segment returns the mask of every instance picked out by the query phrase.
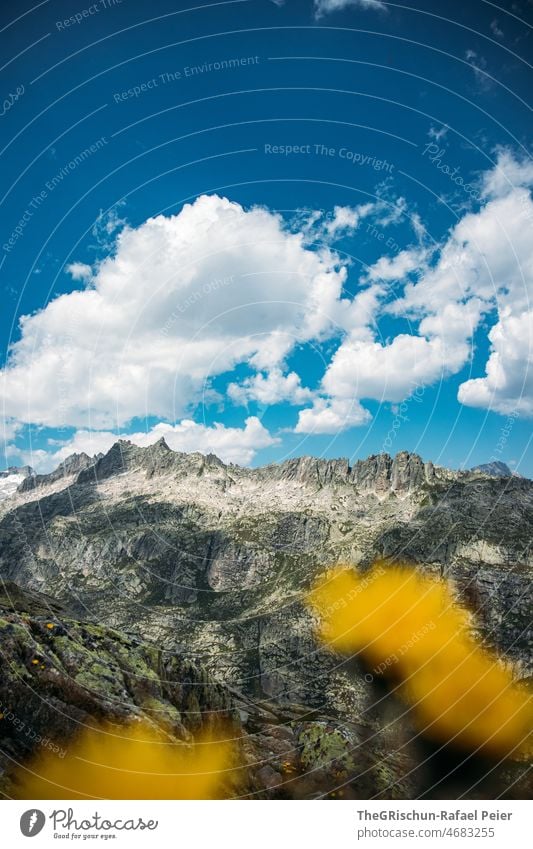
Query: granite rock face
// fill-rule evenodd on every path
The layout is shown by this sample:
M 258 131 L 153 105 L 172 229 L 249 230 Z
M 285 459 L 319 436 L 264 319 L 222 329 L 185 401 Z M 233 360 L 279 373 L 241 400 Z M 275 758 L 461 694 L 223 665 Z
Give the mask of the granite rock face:
M 532 566 L 533 482 L 519 477 L 500 478 L 481 472 L 452 472 L 407 453 L 373 456 L 350 467 L 348 461 L 305 457 L 253 470 L 225 464 L 213 455 L 173 453 L 163 440 L 144 450 L 121 440 L 106 454 L 92 459 L 80 454 L 30 488 L 26 485 L 0 504 L 0 575 L 28 589 L 45 592 L 67 603 L 76 614 L 141 636 L 204 665 L 216 679 L 254 697 L 343 712 L 361 709 L 365 696 L 364 680 L 351 681 L 339 661 L 316 643 L 313 617 L 304 604 L 306 592 L 323 568 L 341 562 L 367 568 L 378 556 L 410 561 L 423 570 L 452 577 L 466 602 L 477 611 L 484 639 L 518 661 L 525 677 L 530 673 L 533 642 L 529 604 Z
M 78 454 L 74 454 L 67 458 L 52 472 L 48 474 L 35 474 L 30 467 L 24 467 L 30 470 L 20 485 L 18 491 L 22 493 L 30 491 L 36 488 L 43 487 L 66 478 L 70 481 L 82 470 L 91 466 L 97 461 L 97 457 L 90 458 L 85 452 Z
M 387 782 L 393 781 L 393 798 L 411 798 L 416 791 L 412 773 L 414 764 L 407 754 L 391 753 L 377 731 L 368 725 L 310 711 L 306 706 L 295 704 L 281 707 L 274 702 L 249 699 L 243 692 L 216 683 L 203 668 L 186 658 L 106 626 L 73 618 L 71 610 L 46 595 L 22 589 L 7 581 L 0 590 L 0 644 L 1 648 L 0 705 L 0 798 L 18 797 L 17 768 L 37 753 L 49 752 L 62 759 L 76 735 L 88 725 L 104 723 L 111 727 L 138 721 L 157 728 L 168 741 L 190 745 L 205 734 L 233 740 L 234 753 L 232 765 L 224 779 L 224 795 L 252 798 L 306 798 L 322 795 L 368 798 L 388 790 Z M 363 744 L 372 734 L 372 745 Z
M 0 576 L 5 588 L 0 600 L 2 679 L 0 695 L 10 712 L 47 741 L 73 733 L 77 722 L 99 717 L 120 721 L 130 716 L 165 717 L 177 739 L 188 740 L 217 711 L 236 722 L 248 778 L 243 794 L 265 798 L 305 798 L 336 793 L 342 783 L 354 798 L 409 798 L 416 794 L 416 754 L 402 743 L 412 732 L 371 712 L 372 694 L 362 673 L 316 642 L 314 617 L 305 604 L 307 590 L 323 569 L 339 562 L 365 569 L 380 557 L 412 562 L 422 570 L 451 577 L 465 602 L 476 612 L 482 639 L 514 660 L 524 679 L 532 674 L 531 604 L 533 482 L 516 476 L 498 477 L 484 471 L 452 472 L 407 453 L 373 456 L 352 466 L 346 461 L 305 457 L 253 470 L 225 464 L 213 455 L 173 453 L 162 440 L 145 450 L 121 440 L 104 456 L 75 455 L 49 475 L 26 475 L 17 491 L 0 502 Z M 8 770 L 10 758 L 25 757 L 36 743 L 32 739 L 25 749 L 15 726 L 2 720 L 0 768 Z M 64 730 L 57 727 L 58 708 L 66 718 Z
M 169 738 L 187 743 L 199 732 L 216 732 L 217 727 L 238 727 L 230 693 L 209 677 L 205 671 L 186 659 L 164 652 L 158 647 L 99 624 L 77 621 L 67 608 L 45 595 L 23 590 L 10 582 L 5 582 L 0 591 L 0 637 L 2 673 L 0 677 L 0 793 L 9 796 L 13 792 L 12 779 L 15 766 L 43 747 L 62 757 L 69 740 L 84 726 L 105 721 L 119 725 L 127 721 L 139 720 L 164 730 Z

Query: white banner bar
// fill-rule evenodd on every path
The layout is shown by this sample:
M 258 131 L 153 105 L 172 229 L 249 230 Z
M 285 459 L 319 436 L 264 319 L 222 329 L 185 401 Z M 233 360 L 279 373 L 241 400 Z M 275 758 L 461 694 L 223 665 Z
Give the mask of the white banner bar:
M 33 802 L 5 801 L 1 803 L 2 845 L 9 849 L 32 846 L 36 849 L 66 845 L 133 847 L 214 847 L 218 849 L 286 849 L 293 846 L 308 849 L 325 849 L 338 839 L 338 848 L 358 847 L 362 849 L 446 847 L 485 847 L 489 849 L 522 849 L 533 845 L 531 830 L 532 803 L 525 801 L 496 802 L 488 801 L 373 802 L 369 801 L 165 801 Z

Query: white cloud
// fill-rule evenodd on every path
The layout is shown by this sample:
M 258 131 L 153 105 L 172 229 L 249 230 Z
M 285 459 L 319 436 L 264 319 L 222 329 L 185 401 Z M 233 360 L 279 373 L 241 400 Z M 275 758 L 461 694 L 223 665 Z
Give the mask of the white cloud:
M 386 4 L 378 0 L 315 0 L 315 14 L 318 19 L 327 14 L 340 11 L 350 7 L 358 7 L 363 9 L 376 10 L 386 10 Z
M 331 213 L 326 214 L 323 210 L 301 210 L 297 212 L 292 221 L 292 231 L 301 233 L 307 246 L 322 242 L 328 247 L 339 239 L 349 236 L 353 236 L 364 218 L 382 211 L 388 207 L 392 209 L 394 205 L 379 199 L 375 202 L 370 202 L 353 207 L 336 205 Z
M 438 142 L 447 135 L 449 128 L 446 124 L 437 129 L 432 125 L 428 132 L 428 137 L 433 139 Z
M 80 262 L 74 262 L 65 267 L 65 271 L 72 276 L 73 280 L 87 282 L 92 278 L 93 272 L 92 268 L 90 265 Z
M 465 59 L 471 66 L 474 72 L 475 78 L 480 88 L 485 90 L 489 88 L 493 81 L 487 72 L 487 62 L 485 58 L 472 49 L 468 49 L 465 53 Z
M 373 265 L 369 268 L 367 273 L 368 279 L 373 281 L 378 280 L 389 282 L 403 279 L 409 274 L 425 266 L 427 256 L 427 252 L 419 249 L 406 249 L 392 256 L 383 256 Z
M 210 394 L 210 379 L 245 363 L 256 373 L 229 386 L 228 400 L 238 403 L 309 405 L 299 413 L 297 431 L 327 433 L 364 423 L 370 416 L 360 403 L 366 399 L 400 402 L 417 385 L 428 385 L 458 372 L 472 359 L 472 340 L 484 316 L 497 317 L 489 336 L 491 348 L 485 375 L 465 382 L 458 393 L 462 403 L 530 414 L 533 407 L 529 349 L 533 287 L 533 205 L 528 187 L 533 183 L 532 163 L 499 149 L 495 168 L 480 178 L 480 211 L 466 213 L 439 245 L 429 247 L 418 213 L 409 215 L 404 199 L 397 197 L 389 213 L 379 192 L 377 202 L 357 207 L 336 206 L 331 215 L 311 213 L 288 226 L 280 216 L 260 207 L 247 210 L 225 198 L 204 195 L 172 217 L 158 216 L 135 228 L 123 227 L 109 257 L 98 263 L 86 288 L 55 299 L 39 312 L 21 319 L 21 334 L 0 377 L 0 393 L 8 420 L 51 426 L 70 425 L 81 431 L 127 430 L 129 420 L 148 414 L 164 420 L 184 420 L 170 438 L 209 438 L 186 418 L 194 404 Z M 341 233 L 356 237 L 361 218 L 367 215 L 385 224 L 407 216 L 419 243 L 401 250 L 382 242 L 388 252 L 361 274 L 353 298 L 342 294 L 349 266 L 327 245 Z M 296 345 L 330 339 L 337 344 L 317 391 L 310 392 L 287 362 Z M 412 321 L 412 332 L 403 331 L 384 342 L 379 336 L 380 318 L 387 315 Z M 73 263 L 69 270 L 80 278 L 90 266 Z M 260 447 L 243 444 L 246 456 Z M 239 431 L 229 435 L 242 442 Z
M 399 402 L 413 393 L 418 387 L 430 385 L 460 370 L 471 354 L 469 342 L 479 318 L 481 303 L 473 299 L 466 305 L 449 304 L 439 315 L 428 316 L 420 323 L 419 334 L 400 333 L 388 344 L 353 334 L 346 337 L 332 358 L 322 381 L 321 390 L 328 400 L 316 402 L 313 407 L 300 412 L 296 432 L 332 433 L 367 422 L 371 415 L 360 405 L 360 400 L 373 399 L 380 401 Z
M 484 174 L 482 181 L 482 197 L 491 199 L 505 196 L 517 188 L 531 186 L 533 182 L 533 159 L 524 157 L 520 159 L 504 148 L 499 150 L 495 167 Z
M 252 462 L 258 450 L 278 443 L 279 439 L 272 437 L 256 416 L 246 419 L 244 428 L 228 427 L 218 423 L 208 426 L 186 419 L 174 425 L 161 422 L 157 424 L 149 431 L 118 436 L 113 432 L 80 430 L 58 448 L 52 451 L 38 450 L 21 454 L 23 461 L 29 463 L 37 471 L 43 473 L 55 468 L 61 462 L 74 453 L 85 453 L 91 456 L 100 453 L 106 453 L 119 438 L 127 439 L 137 446 L 147 447 L 163 437 L 172 450 L 182 452 L 214 453 L 225 462 L 246 465 Z
M 245 404 L 251 401 L 256 401 L 263 405 L 273 405 L 285 401 L 289 401 L 296 406 L 306 403 L 312 399 L 312 391 L 302 386 L 300 376 L 294 372 L 284 375 L 280 369 L 274 369 L 266 374 L 259 373 L 250 378 L 245 379 L 241 384 L 231 383 L 228 387 L 228 395 L 235 403 Z
M 377 219 L 377 224 L 383 227 L 400 223 L 403 217 L 407 212 L 407 202 L 402 196 L 394 198 L 393 202 L 384 202 L 381 204 L 384 210 L 383 214 Z M 385 195 L 385 190 L 383 192 Z
M 486 377 L 468 380 L 460 386 L 458 397 L 459 401 L 470 406 L 485 408 L 507 415 L 514 412 L 522 415 L 533 416 L 533 315 L 531 311 L 525 311 L 517 315 L 513 315 L 510 308 L 505 308 L 500 315 L 500 321 L 490 330 L 491 352 L 486 367 Z
M 125 207 L 126 203 L 122 198 L 107 211 L 101 210 L 92 228 L 92 234 L 97 243 L 93 245 L 93 249 L 109 251 L 113 248 L 115 234 L 128 224 L 126 217 L 121 217 L 119 210 Z
M 114 253 L 100 263 L 89 288 L 58 297 L 39 312 L 21 319 L 21 339 L 12 348 L 8 366 L 1 372 L 0 391 L 8 415 L 24 421 L 51 426 L 66 425 L 100 429 L 124 425 L 131 418 L 148 414 L 167 419 L 181 418 L 198 398 L 206 379 L 234 368 L 239 362 L 251 362 L 258 369 L 278 368 L 293 345 L 331 332 L 331 316 L 336 309 L 347 274 L 336 255 L 327 248 L 309 250 L 302 234 L 289 232 L 280 216 L 258 207 L 246 211 L 238 204 L 217 196 L 202 196 L 175 216 L 151 218 L 138 228 L 125 227 L 118 236 Z
M 2 418 L 0 426 L 0 439 L 7 443 L 14 439 L 18 434 L 22 427 L 21 423 L 9 418 Z
M 485 204 L 479 212 L 466 214 L 453 229 L 436 253 L 436 262 L 432 262 L 430 253 L 420 248 L 409 248 L 391 257 L 384 256 L 369 269 L 365 278 L 375 284 L 360 293 L 344 311 L 350 318 L 358 299 L 366 294 L 369 304 L 363 323 L 357 327 L 344 322 L 347 334 L 327 367 L 320 389 L 330 402 L 371 399 L 399 402 L 418 385 L 428 385 L 460 371 L 472 356 L 472 338 L 483 316 L 496 310 L 499 318 L 489 334 L 491 350 L 484 377 L 466 381 L 459 389 L 459 402 L 505 413 L 515 410 L 524 415 L 533 415 L 533 388 L 531 372 L 531 305 L 533 298 L 533 204 L 526 184 L 533 182 L 533 172 L 528 161 L 515 159 L 508 151 L 500 151 L 495 169 L 485 175 L 483 180 Z M 388 343 L 379 342 L 370 331 L 371 319 L 381 311 L 412 319 L 419 331 L 398 334 Z M 391 280 L 403 285 L 403 296 L 392 300 L 385 284 Z M 306 422 L 312 423 L 312 416 L 305 410 L 300 413 L 299 430 L 303 430 Z
M 412 227 L 416 237 L 419 243 L 423 242 L 428 238 L 428 233 L 426 228 L 419 214 L 415 212 L 410 217 L 410 223 Z
M 460 368 L 468 357 L 468 346 L 463 342 L 452 347 L 439 337 L 426 338 L 418 335 L 398 334 L 389 345 L 374 341 L 346 340 L 335 354 L 323 380 L 323 390 L 333 397 L 344 399 L 354 397 L 383 401 L 398 402 L 410 394 L 416 386 L 430 384 Z
M 299 433 L 324 434 L 333 434 L 349 428 L 367 423 L 371 418 L 370 413 L 355 399 L 342 399 L 336 398 L 329 400 L 320 397 L 314 402 L 313 407 L 300 411 L 298 421 L 294 432 Z
M 453 229 L 442 247 L 437 264 L 428 269 L 418 282 L 410 282 L 405 286 L 404 297 L 393 304 L 390 310 L 399 315 L 412 313 L 422 315 L 438 311 L 450 303 L 457 303 L 475 295 L 488 302 L 498 300 L 499 305 L 510 300 L 523 306 L 530 301 L 533 278 L 533 243 L 530 232 L 533 219 L 533 205 L 528 191 L 524 188 L 516 188 L 508 193 L 490 200 L 479 212 L 466 214 Z
M 325 221 L 324 228 L 328 237 L 335 239 L 342 235 L 354 232 L 362 219 L 370 214 L 376 208 L 374 203 L 368 203 L 355 207 L 334 206 L 333 215 Z
M 497 18 L 491 21 L 490 27 L 492 32 L 496 38 L 500 39 L 504 39 L 504 34 L 500 27 Z

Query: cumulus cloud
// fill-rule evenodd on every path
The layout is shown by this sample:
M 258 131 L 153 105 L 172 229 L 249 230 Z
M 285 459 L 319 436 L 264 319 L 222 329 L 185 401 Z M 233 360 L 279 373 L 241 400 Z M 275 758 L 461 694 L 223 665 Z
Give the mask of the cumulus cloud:
M 525 311 L 517 315 L 513 315 L 510 308 L 505 308 L 500 315 L 500 319 L 489 333 L 491 351 L 486 367 L 486 376 L 469 380 L 461 385 L 458 395 L 459 401 L 467 405 L 487 409 L 491 409 L 502 414 L 516 413 L 520 415 L 533 416 L 533 315 L 531 311 Z
M 373 203 L 367 203 L 357 207 L 335 206 L 333 211 L 333 215 L 326 220 L 324 226 L 327 237 L 334 239 L 352 232 L 356 230 L 359 225 L 361 220 L 366 217 L 374 210 L 376 205 Z
M 22 428 L 22 424 L 15 420 L 8 418 L 3 418 L 0 425 L 0 439 L 7 443 L 14 439 L 19 433 Z
M 231 383 L 228 387 L 228 395 L 235 403 L 246 404 L 250 401 L 256 401 L 263 405 L 273 405 L 281 402 L 288 401 L 297 406 L 312 400 L 313 394 L 309 389 L 302 387 L 300 376 L 294 371 L 284 375 L 280 369 L 274 369 L 266 374 L 260 373 L 245 379 L 241 384 Z
M 331 399 L 317 398 L 311 408 L 300 411 L 295 431 L 299 433 L 326 434 L 333 434 L 349 428 L 367 423 L 371 417 L 369 412 L 354 398 L 350 399 L 336 398 Z
M 335 205 L 332 212 L 327 213 L 323 210 L 299 210 L 292 219 L 292 228 L 294 232 L 298 232 L 302 234 L 307 245 L 322 243 L 328 246 L 334 243 L 341 238 L 354 235 L 362 220 L 371 215 L 383 212 L 388 208 L 392 210 L 395 203 L 387 202 L 379 198 L 374 202 L 369 202 L 352 207 Z
M 73 280 L 87 282 L 91 279 L 93 272 L 91 266 L 85 263 L 79 262 L 74 262 L 65 267 L 65 271 L 72 276 Z
M 340 11 L 350 7 L 357 7 L 370 10 L 385 10 L 387 5 L 379 0 L 315 0 L 315 14 L 318 19 L 327 14 Z
M 335 398 L 351 398 L 354 394 L 363 399 L 397 402 L 408 396 L 417 385 L 427 385 L 452 372 L 453 366 L 462 365 L 469 351 L 464 342 L 453 349 L 448 349 L 443 340 L 437 337 L 429 339 L 418 335 L 398 334 L 389 345 L 374 341 L 346 340 L 336 352 L 323 380 L 323 390 Z
M 530 235 L 533 224 L 533 204 L 528 186 L 533 184 L 533 168 L 530 161 L 515 158 L 507 151 L 500 151 L 495 168 L 485 175 L 482 182 L 485 204 L 479 212 L 466 214 L 452 231 L 441 251 L 439 260 L 418 282 L 406 284 L 403 297 L 392 304 L 390 309 L 397 314 L 425 316 L 420 329 L 428 328 L 432 316 L 445 316 L 452 306 L 470 314 L 465 328 L 462 349 L 465 353 L 464 340 L 470 338 L 482 314 L 496 310 L 498 319 L 488 335 L 491 347 L 485 376 L 467 381 L 459 389 L 458 398 L 463 403 L 504 413 L 513 410 L 525 415 L 533 413 L 531 307 L 533 296 L 533 240 Z
M 366 291 L 371 307 L 365 312 L 369 323 L 350 328 L 346 322 L 346 335 L 327 367 L 320 390 L 330 401 L 348 403 L 351 398 L 396 402 L 406 397 L 418 385 L 428 385 L 458 372 L 471 360 L 473 336 L 483 316 L 496 313 L 497 319 L 488 336 L 492 347 L 484 376 L 463 382 L 458 394 L 459 402 L 504 413 L 514 411 L 526 415 L 533 415 L 531 303 L 533 298 L 533 241 L 530 234 L 533 221 L 533 203 L 527 186 L 533 183 L 533 170 L 529 161 L 517 159 L 507 150 L 498 152 L 496 167 L 482 177 L 484 203 L 478 212 L 466 214 L 452 230 L 438 250 L 428 251 L 422 248 L 409 248 L 391 257 L 382 257 L 366 272 L 366 280 L 373 284 Z M 381 312 L 410 318 L 417 330 L 396 335 L 390 342 L 382 343 L 369 330 L 370 319 Z M 313 426 L 313 416 L 304 410 L 300 413 L 298 431 Z M 387 300 L 388 283 L 396 281 L 402 296 Z M 349 315 L 363 291 L 345 311 Z M 334 418 L 330 417 L 331 428 L 333 433 Z
M 487 198 L 496 198 L 505 196 L 517 188 L 533 186 L 533 159 L 524 157 L 517 157 L 508 150 L 504 148 L 499 151 L 495 167 L 484 174 L 482 180 L 482 197 Z
M 280 439 L 272 437 L 256 416 L 247 417 L 244 428 L 227 427 L 219 423 L 209 426 L 186 419 L 174 425 L 162 422 L 158 423 L 148 431 L 118 436 L 114 432 L 81 430 L 77 431 L 72 438 L 61 443 L 51 451 L 40 450 L 21 454 L 23 461 L 29 463 L 37 472 L 48 472 L 74 453 L 85 453 L 91 456 L 101 453 L 106 453 L 119 438 L 124 438 L 141 447 L 149 447 L 162 437 L 173 451 L 186 452 L 214 453 L 225 462 L 246 465 L 251 463 L 258 450 L 278 443 Z
M 383 199 L 357 207 L 336 206 L 331 214 L 311 213 L 287 224 L 281 216 L 259 206 L 248 210 L 225 198 L 204 195 L 172 217 L 158 216 L 135 228 L 124 225 L 109 256 L 93 266 L 72 262 L 69 271 L 85 288 L 57 298 L 38 313 L 22 318 L 18 340 L 0 377 L 0 392 L 8 421 L 109 433 L 147 414 L 166 421 L 181 421 L 168 440 L 194 438 L 197 451 L 214 439 L 231 438 L 217 452 L 245 463 L 271 436 L 248 420 L 244 432 L 259 441 L 247 444 L 240 429 L 201 428 L 190 421 L 190 410 L 210 392 L 210 380 L 246 366 L 250 371 L 245 379 L 230 378 L 227 399 L 241 405 L 290 403 L 300 407 L 296 431 L 326 433 L 366 423 L 370 415 L 361 404 L 366 400 L 399 402 L 417 387 L 457 374 L 472 358 L 472 341 L 485 316 L 493 326 L 488 337 L 491 346 L 484 373 L 464 382 L 459 391 L 460 402 L 506 413 L 509 409 L 532 415 L 531 354 L 531 303 L 533 296 L 533 205 L 529 189 L 533 181 L 531 162 L 499 149 L 495 167 L 480 178 L 479 210 L 466 213 L 438 245 L 429 245 L 419 214 L 409 216 L 417 243 L 400 250 L 383 242 L 385 254 L 354 280 L 355 295 L 345 294 L 349 266 L 330 246 L 339 235 L 356 235 L 363 216 L 385 224 L 407 215 L 406 201 L 398 197 L 386 213 Z M 310 390 L 295 369 L 287 366 L 295 346 L 331 340 L 335 345 L 317 389 Z M 384 341 L 379 335 L 380 319 L 390 317 L 410 320 L 412 326 Z
M 1 374 L 0 391 L 8 416 L 42 425 L 105 428 L 121 426 L 134 417 L 146 414 L 176 420 L 185 414 L 209 378 L 233 369 L 237 363 L 250 362 L 258 369 L 279 367 L 292 345 L 330 333 L 331 319 L 341 295 L 347 272 L 330 248 L 308 249 L 302 233 L 289 232 L 280 216 L 258 207 L 246 211 L 238 204 L 217 196 L 202 196 L 175 216 L 151 218 L 138 228 L 124 227 L 117 238 L 113 254 L 101 262 L 87 288 L 58 297 L 38 313 L 21 318 L 21 339 L 12 348 L 8 364 Z
M 383 256 L 368 269 L 367 276 L 369 280 L 375 281 L 379 280 L 387 282 L 404 279 L 406 275 L 426 266 L 427 252 L 419 249 L 405 249 L 393 256 Z

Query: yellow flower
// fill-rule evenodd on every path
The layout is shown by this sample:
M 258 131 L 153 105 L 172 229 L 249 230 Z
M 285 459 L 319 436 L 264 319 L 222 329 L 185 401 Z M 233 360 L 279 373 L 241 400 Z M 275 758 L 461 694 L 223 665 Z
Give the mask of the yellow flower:
M 213 799 L 224 795 L 223 784 L 224 772 L 231 765 L 232 749 L 229 743 L 206 739 L 191 746 L 173 741 L 146 723 L 141 722 L 120 727 L 108 726 L 86 728 L 71 744 L 63 758 L 50 751 L 41 752 L 25 767 L 20 768 L 16 779 L 17 797 L 23 799 L 82 799 L 93 798 L 116 799 Z
M 400 682 L 399 694 L 414 706 L 416 721 L 426 735 L 473 750 L 479 749 L 495 755 L 517 755 L 526 751 L 528 735 L 533 722 L 531 694 L 513 683 L 512 675 L 497 657 L 481 647 L 471 634 L 471 615 L 456 601 L 449 585 L 440 579 L 424 576 L 411 568 L 388 568 L 379 562 L 370 573 L 359 574 L 350 569 L 338 569 L 321 579 L 310 594 L 309 601 L 321 617 L 320 632 L 323 640 L 339 651 L 361 654 L 374 675 L 382 675 Z
M 55 624 L 53 623 L 47 623 L 46 627 L 50 630 L 51 630 L 55 628 Z
M 404 685 L 406 698 L 416 706 L 419 727 L 429 736 L 452 741 L 469 749 L 480 749 L 492 754 L 520 754 L 527 750 L 527 742 L 533 719 L 531 694 L 515 686 L 511 676 L 498 659 L 486 652 L 473 641 L 465 639 L 462 645 L 454 646 L 454 654 L 449 664 L 435 664 L 431 657 L 425 665 L 415 671 Z M 442 652 L 445 659 L 448 650 Z

